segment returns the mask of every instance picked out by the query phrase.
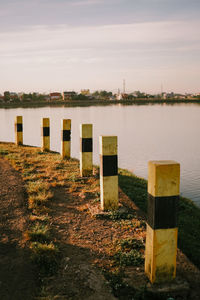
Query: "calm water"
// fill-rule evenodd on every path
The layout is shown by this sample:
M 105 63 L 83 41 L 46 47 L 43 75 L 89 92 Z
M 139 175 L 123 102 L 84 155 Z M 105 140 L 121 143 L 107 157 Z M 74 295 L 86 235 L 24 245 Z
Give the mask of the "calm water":
M 99 151 L 98 140 L 100 135 L 118 135 L 118 143 L 119 167 L 128 169 L 137 175 L 142 177 L 147 178 L 147 164 L 149 160 L 175 160 L 181 164 L 181 195 L 190 198 L 200 206 L 200 105 L 192 104 L 162 105 L 142 105 L 124 106 L 120 105 L 115 106 L 73 107 L 59 107 L 5 109 L 0 109 L 0 141 L 14 141 L 14 119 L 16 115 L 23 115 L 24 121 L 24 144 L 40 146 L 40 125 L 42 117 L 50 117 L 51 143 L 51 150 L 60 151 L 60 139 L 61 119 L 66 118 L 72 119 L 72 156 L 79 159 L 79 128 L 81 123 L 93 123 L 94 150 L 94 160 L 95 164 L 99 164 Z

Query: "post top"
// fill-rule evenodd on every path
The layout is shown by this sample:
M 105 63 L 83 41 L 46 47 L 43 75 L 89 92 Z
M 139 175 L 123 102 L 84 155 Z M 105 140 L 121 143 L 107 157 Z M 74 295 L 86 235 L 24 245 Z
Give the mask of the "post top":
M 83 138 L 92 138 L 93 125 L 91 124 L 80 124 L 80 136 Z
M 62 119 L 61 121 L 61 125 L 63 128 L 63 130 L 71 130 L 71 119 Z
M 49 127 L 50 123 L 50 119 L 48 118 L 42 118 L 41 122 L 43 127 Z
M 148 193 L 155 197 L 175 196 L 179 195 L 180 181 L 180 165 L 178 162 L 170 160 L 162 160 L 160 161 L 149 161 L 148 166 Z
M 21 116 L 16 116 L 16 122 L 18 123 L 22 123 L 23 117 Z
M 117 136 L 101 136 L 99 137 L 100 149 L 100 155 L 117 155 L 117 147 L 118 149 L 117 140 Z
M 71 122 L 71 119 L 62 119 L 61 122 Z
M 160 166 L 167 165 L 177 165 L 178 164 L 179 166 L 179 163 L 175 161 L 171 160 L 152 160 L 154 161 L 149 161 L 149 164 L 152 164 L 156 166 L 162 165 Z
M 102 136 L 98 136 L 103 139 L 105 138 L 108 139 L 113 138 L 111 139 L 116 139 L 118 137 L 116 136 L 104 135 L 105 136 L 100 135 Z
M 90 124 L 88 123 L 86 124 L 85 122 L 84 124 L 80 124 L 80 127 L 83 127 L 92 126 L 91 122 Z

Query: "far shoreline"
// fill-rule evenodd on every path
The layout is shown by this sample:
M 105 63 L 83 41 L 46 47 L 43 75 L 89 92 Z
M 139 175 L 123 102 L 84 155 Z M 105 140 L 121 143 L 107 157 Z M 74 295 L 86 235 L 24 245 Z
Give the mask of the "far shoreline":
M 119 105 L 117 104 L 124 105 L 147 105 L 162 104 L 166 105 L 183 104 L 200 104 L 200 99 L 153 99 L 137 98 L 139 99 L 129 100 L 75 100 L 71 100 L 65 101 L 61 100 L 49 101 L 40 101 L 8 102 L 9 103 L 0 102 L 0 108 L 6 108 L 4 109 L 15 108 L 28 108 L 51 107 L 75 107 L 100 106 Z

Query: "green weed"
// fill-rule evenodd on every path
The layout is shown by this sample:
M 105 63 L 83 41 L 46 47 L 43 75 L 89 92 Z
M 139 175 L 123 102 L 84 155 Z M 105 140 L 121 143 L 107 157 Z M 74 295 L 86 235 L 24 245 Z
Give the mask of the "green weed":
M 127 251 L 133 249 L 144 249 L 144 244 L 143 240 L 138 240 L 133 238 L 129 238 L 127 239 L 123 239 L 118 241 L 117 243 L 121 249 L 123 251 Z
M 8 155 L 9 152 L 6 150 L 0 148 L 0 154 L 1 156 L 5 156 Z
M 111 210 L 109 217 L 110 215 L 110 219 L 115 221 L 118 220 L 122 220 L 120 219 L 126 220 L 128 219 L 129 220 L 133 218 L 133 215 L 127 212 L 125 212 L 118 210 L 113 210 L 112 212 Z
M 139 266 L 144 263 L 144 258 L 143 256 L 138 250 L 134 249 L 132 251 L 126 252 L 120 251 L 115 254 L 113 258 L 117 265 L 124 266 Z
M 51 275 L 55 274 L 56 271 L 58 266 L 59 252 L 58 248 L 52 243 L 46 244 L 48 243 L 43 244 L 38 242 L 33 242 L 31 245 L 32 251 L 33 251 L 32 255 L 32 259 L 34 263 L 38 265 L 39 269 L 40 275 L 44 276 Z
M 36 223 L 35 225 L 31 227 L 30 231 L 28 231 L 28 235 L 31 241 L 36 242 L 45 243 L 43 242 L 48 242 L 50 237 L 49 232 L 48 226 L 43 224 Z

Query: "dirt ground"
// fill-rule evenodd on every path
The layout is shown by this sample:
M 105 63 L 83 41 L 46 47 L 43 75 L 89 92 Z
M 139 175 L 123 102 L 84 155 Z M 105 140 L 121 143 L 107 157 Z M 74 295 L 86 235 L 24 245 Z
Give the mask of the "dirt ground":
M 30 261 L 30 255 L 23 238 L 23 233 L 27 228 L 28 224 L 28 213 L 26 207 L 26 203 L 25 192 L 21 178 L 15 170 L 4 160 L 0 159 L 0 299 L 3 300 L 30 299 L 35 295 L 36 291 L 34 268 Z
M 110 262 L 110 257 L 109 252 L 111 244 L 118 239 L 126 236 L 126 230 L 130 231 L 131 228 L 120 227 L 109 219 L 94 218 L 91 212 L 90 202 L 92 201 L 89 193 L 82 193 L 81 188 L 78 188 L 71 193 L 69 187 L 60 187 L 55 189 L 54 196 L 51 206 L 51 223 L 52 233 L 56 242 L 59 246 L 62 258 L 61 259 L 60 267 L 57 274 L 47 279 L 45 293 L 52 296 L 48 299 L 67 300 L 85 299 L 92 300 L 108 300 L 117 299 L 113 294 L 106 280 L 102 274 L 101 269 L 107 266 Z M 23 232 L 27 231 L 28 223 L 28 211 L 26 207 L 26 196 L 22 180 L 18 172 L 13 169 L 6 160 L 0 159 L 0 300 L 15 299 L 34 299 L 37 292 L 37 286 L 36 281 L 37 275 L 31 262 L 29 250 L 23 237 Z M 200 271 L 178 250 L 177 265 L 177 275 L 188 281 L 190 288 L 188 300 L 200 300 Z M 139 285 L 146 285 L 148 281 L 143 271 L 143 267 L 128 267 L 125 272 L 126 280 L 128 283 L 132 282 L 134 286 Z M 134 214 L 136 218 L 142 219 L 143 217 L 131 201 L 120 190 L 120 202 Z M 139 235 L 145 238 L 145 231 L 137 230 L 134 233 L 135 236 Z M 38 299 L 47 299 L 39 297 Z

